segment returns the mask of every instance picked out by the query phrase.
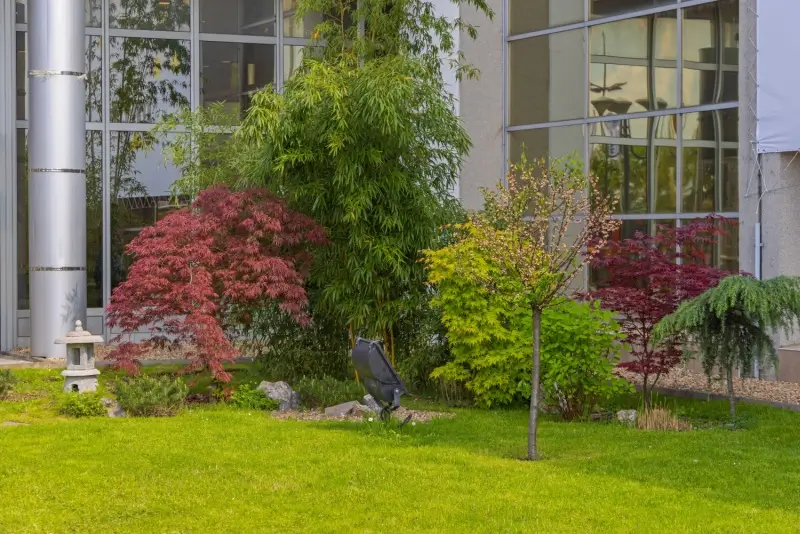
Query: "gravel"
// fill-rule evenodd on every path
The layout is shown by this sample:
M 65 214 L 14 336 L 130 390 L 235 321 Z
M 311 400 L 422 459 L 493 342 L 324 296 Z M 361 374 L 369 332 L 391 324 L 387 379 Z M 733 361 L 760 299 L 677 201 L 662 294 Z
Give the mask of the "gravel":
M 766 401 L 800 405 L 800 383 L 783 382 L 747 378 L 743 379 L 734 379 L 734 391 L 737 397 Z M 662 375 L 658 381 L 656 387 L 727 395 L 727 387 L 724 379 L 717 377 L 712 379 L 710 387 L 708 379 L 704 374 L 679 368 L 672 370 L 668 375 Z M 617 374 L 638 385 L 642 383 L 641 376 L 619 369 Z
M 187 359 L 186 355 L 189 351 L 191 347 L 180 347 L 176 349 L 153 349 L 145 353 L 141 359 L 144 360 L 163 361 Z M 111 345 L 97 345 L 95 348 L 95 356 L 97 361 L 102 361 L 108 359 L 108 355 L 114 347 Z M 8 355 L 16 357 L 25 358 L 30 358 L 30 348 L 18 348 L 10 351 Z M 64 359 L 49 359 L 48 362 L 64 362 Z
M 363 422 L 364 418 L 358 414 L 340 418 L 330 418 L 326 416 L 322 410 L 297 411 L 293 411 L 273 412 L 272 416 L 276 419 L 283 420 L 317 421 L 332 420 L 342 420 Z M 439 412 L 410 410 L 402 407 L 393 412 L 393 417 L 398 420 L 404 421 L 408 415 L 412 416 L 411 421 L 423 423 L 427 423 L 434 419 L 441 418 L 453 418 L 456 414 Z M 377 414 L 373 419 L 378 420 Z

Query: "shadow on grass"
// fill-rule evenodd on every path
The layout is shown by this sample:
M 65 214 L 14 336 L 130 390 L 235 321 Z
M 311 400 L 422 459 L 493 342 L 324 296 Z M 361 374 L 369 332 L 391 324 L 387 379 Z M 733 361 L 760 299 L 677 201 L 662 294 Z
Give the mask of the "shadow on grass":
M 673 411 L 695 422 L 705 422 L 705 426 L 689 432 L 641 431 L 610 422 L 572 423 L 545 420 L 540 427 L 539 441 L 545 462 L 560 469 L 588 475 L 603 475 L 723 501 L 733 501 L 763 508 L 775 508 L 797 511 L 800 505 L 796 490 L 800 485 L 800 414 L 763 406 L 740 404 L 740 419 L 746 425 L 733 425 L 736 431 L 726 428 L 727 404 L 722 401 L 709 402 L 686 399 L 664 399 Z M 457 417 L 414 426 L 381 428 L 381 423 L 325 423 L 322 427 L 331 430 L 359 433 L 365 439 L 389 440 L 394 447 L 441 447 L 512 460 L 521 459 L 525 454 L 528 412 L 521 410 L 453 410 Z M 602 491 L 614 491 L 610 488 L 598 488 Z

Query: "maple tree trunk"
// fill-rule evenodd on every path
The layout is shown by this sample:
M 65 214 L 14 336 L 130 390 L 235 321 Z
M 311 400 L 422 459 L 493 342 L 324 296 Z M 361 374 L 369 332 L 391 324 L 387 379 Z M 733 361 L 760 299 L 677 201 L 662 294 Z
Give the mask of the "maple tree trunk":
M 735 400 L 734 388 L 733 383 L 733 365 L 729 365 L 726 370 L 727 391 L 731 416 L 735 417 L 736 413 Z
M 537 440 L 537 436 L 540 390 L 540 341 L 541 319 L 541 310 L 533 309 L 533 348 L 531 386 L 532 390 L 531 395 L 529 418 L 528 441 L 528 451 L 527 460 L 538 460 Z
M 649 376 L 644 374 L 643 380 L 643 384 L 642 389 L 644 409 L 645 411 L 649 410 L 650 406 L 651 398 L 650 399 L 648 380 Z

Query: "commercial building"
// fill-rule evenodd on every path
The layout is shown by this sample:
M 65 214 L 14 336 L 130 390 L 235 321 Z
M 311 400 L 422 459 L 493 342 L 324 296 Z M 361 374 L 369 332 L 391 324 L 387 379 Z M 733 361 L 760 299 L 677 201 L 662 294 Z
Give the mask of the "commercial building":
M 490 22 L 471 8 L 437 0 L 441 12 L 478 26 L 478 40 L 454 35 L 468 61 L 481 69 L 480 80 L 458 82 L 446 72 L 475 147 L 465 164 L 457 193 L 468 208 L 480 207 L 480 187 L 494 185 L 525 146 L 530 157 L 574 155 L 601 179 L 602 187 L 619 200 L 620 237 L 653 230 L 656 224 L 680 225 L 715 212 L 741 223 L 711 251 L 714 263 L 766 277 L 800 273 L 800 245 L 792 233 L 800 226 L 799 191 L 792 185 L 800 170 L 791 153 L 777 151 L 759 156 L 756 132 L 757 0 L 488 0 L 497 17 Z M 295 20 L 293 0 L 0 0 L 0 305 L 0 349 L 30 345 L 33 319 L 35 354 L 58 355 L 46 340 L 62 335 L 75 309 L 87 308 L 89 329 L 104 333 L 103 308 L 112 290 L 125 276 L 124 244 L 140 229 L 172 211 L 168 190 L 178 171 L 165 166 L 150 131 L 161 113 L 223 101 L 233 110 L 246 109 L 250 93 L 271 82 L 279 89 L 295 67 L 315 19 Z M 65 149 L 52 149 L 53 135 L 66 130 L 51 117 L 79 122 L 85 142 L 78 153 L 73 139 L 61 139 Z M 76 82 L 84 84 L 83 117 L 64 112 L 72 71 Z M 81 39 L 77 59 L 51 49 Z M 784 351 L 785 372 L 800 379 L 800 368 L 792 370 L 792 355 Z M 72 68 L 41 64 L 56 57 L 79 63 Z M 755 247 L 757 222 L 763 246 Z

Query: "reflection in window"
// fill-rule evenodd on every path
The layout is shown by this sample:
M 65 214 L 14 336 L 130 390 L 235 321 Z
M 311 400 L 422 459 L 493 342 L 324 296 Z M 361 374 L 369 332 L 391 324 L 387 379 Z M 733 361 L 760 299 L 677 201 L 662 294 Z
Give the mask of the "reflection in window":
M 190 0 L 109 0 L 109 20 L 112 28 L 172 31 L 188 31 L 190 27 Z
M 102 0 L 85 0 L 85 18 L 87 27 L 101 27 L 103 18 L 102 15 Z M 15 19 L 17 24 L 25 24 L 28 22 L 27 18 L 28 4 L 28 0 L 16 0 L 15 5 Z
M 584 0 L 509 0 L 509 34 L 512 35 L 546 29 L 552 27 L 584 21 Z
M 595 125 L 590 140 L 590 170 L 599 178 L 602 194 L 616 200 L 618 213 L 672 213 L 676 212 L 677 186 L 677 143 L 675 139 L 674 116 L 666 116 L 649 119 L 639 119 L 603 122 Z
M 203 106 L 215 102 L 223 102 L 231 113 L 243 114 L 249 107 L 252 94 L 275 81 L 275 45 L 210 42 L 201 42 L 201 60 L 203 67 L 201 74 L 201 98 Z
M 175 209 L 184 204 L 183 199 L 174 200 L 170 190 L 172 185 L 180 176 L 179 170 L 174 167 L 165 165 L 160 144 L 147 132 L 111 132 L 109 152 L 111 156 L 110 177 L 111 219 L 111 284 L 113 288 L 125 279 L 131 259 L 124 254 L 124 246 L 145 227 L 153 224 Z
M 570 158 L 579 161 L 583 161 L 584 155 L 584 125 L 573 126 L 544 128 L 511 132 L 509 142 L 509 163 L 516 163 L 520 161 L 523 151 L 529 161 L 540 159 Z
M 716 244 L 705 244 L 702 248 L 705 254 L 707 264 L 716 266 L 732 272 L 738 272 L 739 268 L 739 220 L 726 219 L 718 221 L 717 225 L 724 232 L 716 238 Z M 681 224 L 686 225 L 693 221 L 690 220 L 682 220 Z
M 125 122 L 154 123 L 163 113 L 174 113 L 190 104 L 190 41 L 144 38 L 110 38 L 110 74 L 111 108 L 110 113 L 112 122 Z
M 682 211 L 686 213 L 729 212 L 737 211 L 738 201 L 738 109 L 730 109 L 687 114 L 683 118 L 683 140 Z
M 284 36 L 291 37 L 308 38 L 312 36 L 315 27 L 323 21 L 323 15 L 319 13 L 308 13 L 301 19 L 297 14 L 297 0 L 283 0 L 283 12 Z M 345 30 L 353 27 L 355 23 L 353 17 L 353 13 L 356 8 L 355 0 L 346 0 L 351 2 L 350 7 L 345 16 L 344 25 Z M 337 12 L 336 17 L 340 15 Z
M 261 36 L 276 36 L 276 7 L 278 0 L 240 0 L 236 3 L 229 0 L 201 0 L 200 4 L 201 32 L 210 33 Z
M 739 29 L 739 9 L 737 0 L 723 0 L 723 1 L 700 5 L 685 9 L 683 13 L 683 106 L 689 106 L 738 101 L 738 51 Z
M 509 42 L 509 96 L 510 100 L 509 119 L 512 126 L 580 118 L 584 117 L 585 59 L 583 30 L 575 30 Z
M 284 82 L 288 81 L 291 76 L 301 65 L 304 51 L 304 47 L 300 46 L 284 46 L 284 62 L 283 66 L 284 72 Z
M 102 131 L 86 131 L 86 211 L 87 237 L 87 307 L 92 308 L 103 308 L 102 262 L 102 226 L 103 222 L 102 211 Z M 17 243 L 18 309 L 25 310 L 30 309 L 29 288 L 28 211 L 28 170 L 27 135 L 25 130 L 19 129 L 17 134 Z M 99 279 L 95 273 L 100 273 Z
M 612 16 L 676 3 L 676 0 L 590 0 L 589 6 L 591 19 Z
M 590 28 L 589 108 L 590 116 L 602 116 L 608 113 L 618 114 L 658 110 L 676 107 L 677 87 L 677 22 L 675 10 L 665 13 L 597 25 Z M 609 108 L 613 100 L 617 109 Z
M 16 118 L 24 121 L 27 117 L 28 74 L 27 61 L 27 34 L 24 32 L 16 32 Z
M 85 67 L 87 75 L 85 86 L 85 118 L 86 122 L 101 121 L 102 97 L 102 74 L 101 38 L 97 36 L 85 36 Z M 28 71 L 27 32 L 16 32 L 16 119 L 25 121 L 28 117 Z
M 676 224 L 675 220 L 623 220 L 617 230 L 609 236 L 609 241 L 618 242 L 627 239 L 635 239 L 639 233 L 649 236 L 653 236 L 662 228 L 674 228 Z M 605 269 L 595 268 L 590 268 L 590 280 L 589 284 L 591 288 L 596 288 L 605 284 L 608 280 L 608 274 Z

